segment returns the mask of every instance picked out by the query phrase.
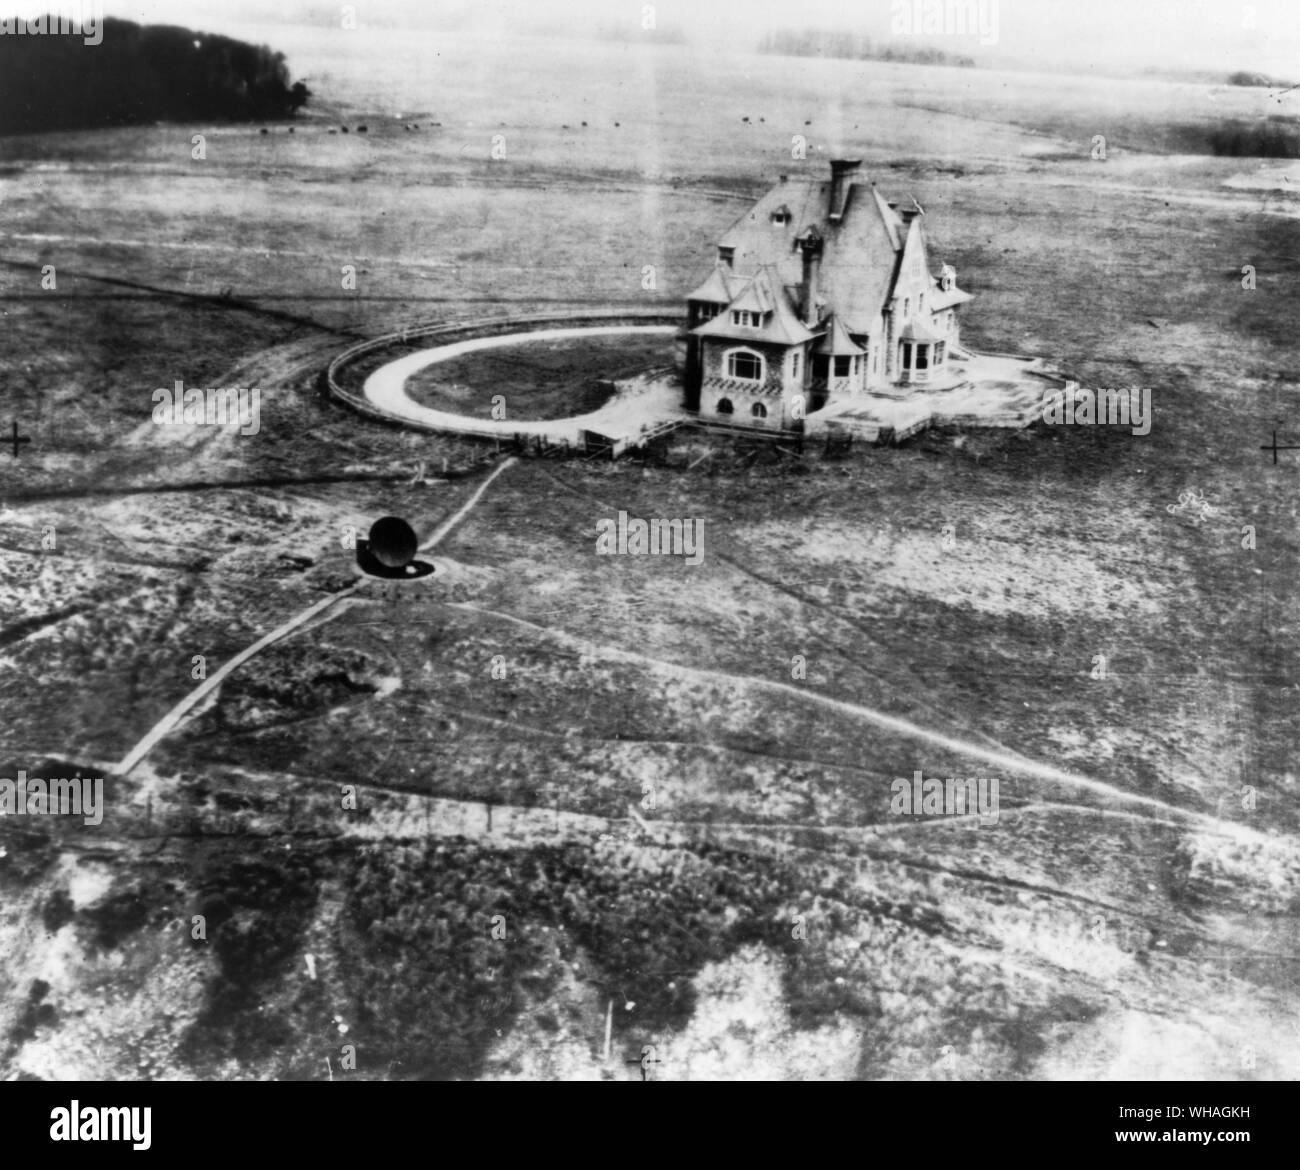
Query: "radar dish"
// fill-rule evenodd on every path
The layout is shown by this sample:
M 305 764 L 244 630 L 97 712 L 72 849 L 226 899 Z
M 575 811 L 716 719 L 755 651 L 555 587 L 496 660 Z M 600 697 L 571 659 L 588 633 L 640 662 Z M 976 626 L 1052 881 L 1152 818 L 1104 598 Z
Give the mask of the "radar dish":
M 418 550 L 418 539 L 414 531 L 407 522 L 397 517 L 388 516 L 378 520 L 371 526 L 368 542 L 369 553 L 385 568 L 395 570 L 403 569 L 413 561 Z

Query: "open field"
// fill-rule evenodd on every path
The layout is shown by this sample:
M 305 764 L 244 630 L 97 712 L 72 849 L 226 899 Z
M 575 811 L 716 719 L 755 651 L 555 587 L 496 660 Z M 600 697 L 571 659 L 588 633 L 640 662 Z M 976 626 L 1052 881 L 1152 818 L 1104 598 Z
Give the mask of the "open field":
M 525 459 L 508 468 L 434 553 L 435 576 L 400 588 L 375 580 L 238 671 L 131 775 L 110 781 L 102 827 L 0 821 L 0 1068 L 7 1077 L 321 1077 L 342 1077 L 638 1077 L 625 1061 L 653 1043 L 667 1054 L 655 1077 L 1297 1077 L 1300 873 L 1297 454 L 1258 448 L 1296 441 L 1295 321 L 1300 317 L 1300 198 L 1225 184 L 1256 163 L 1170 149 L 1217 119 L 1263 117 L 1256 91 L 747 56 L 700 60 L 683 48 L 438 43 L 375 34 L 346 58 L 322 38 L 284 47 L 322 100 L 295 128 L 169 126 L 0 140 L 0 366 L 9 414 L 32 441 L 17 458 L 0 448 L 0 776 L 113 766 L 194 686 L 194 656 L 213 670 L 285 620 L 356 581 L 343 533 L 396 513 L 427 536 L 468 500 L 498 456 L 492 447 L 363 421 L 320 394 L 320 369 L 349 343 L 410 325 L 513 313 L 674 304 L 708 268 L 712 241 L 775 174 L 859 154 L 885 194 L 924 206 L 932 249 L 975 295 L 962 334 L 972 349 L 1046 356 L 1085 387 L 1151 387 L 1154 427 L 939 433 L 834 460 L 683 437 L 661 458 L 609 463 Z M 981 827 L 890 814 L 892 779 L 924 775 L 1000 777 L 1001 818 Z M 262 388 L 259 433 L 152 425 L 152 392 L 174 384 Z M 705 560 L 595 556 L 597 522 L 617 515 L 703 519 Z M 542 418 L 586 409 L 582 379 L 630 372 L 593 345 L 568 391 L 534 368 Z M 367 61 L 410 61 L 409 88 L 395 94 Z M 1193 488 L 1214 507 L 1203 523 L 1168 509 Z M 601 1060 L 605 1012 L 614 1001 L 614 1059 Z M 358 1070 L 339 1072 L 340 1044 L 357 1044 Z M 790 160 L 795 133 L 809 135 L 809 160 Z M 1089 158 L 1092 134 L 1108 135 L 1107 161 Z M 192 134 L 207 134 L 207 161 L 190 159 Z

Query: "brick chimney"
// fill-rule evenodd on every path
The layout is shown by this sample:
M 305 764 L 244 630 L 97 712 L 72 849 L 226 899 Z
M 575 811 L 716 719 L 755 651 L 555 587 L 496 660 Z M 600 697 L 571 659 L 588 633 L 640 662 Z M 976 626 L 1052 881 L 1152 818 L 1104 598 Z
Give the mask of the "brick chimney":
M 817 301 L 821 259 L 823 247 L 822 237 L 815 227 L 811 227 L 798 239 L 802 255 L 802 313 L 805 325 L 810 328 L 815 328 L 819 323 L 817 311 Z
M 850 185 L 860 170 L 862 163 L 860 159 L 852 160 L 831 160 L 831 182 L 828 215 L 830 221 L 837 222 L 842 218 Z

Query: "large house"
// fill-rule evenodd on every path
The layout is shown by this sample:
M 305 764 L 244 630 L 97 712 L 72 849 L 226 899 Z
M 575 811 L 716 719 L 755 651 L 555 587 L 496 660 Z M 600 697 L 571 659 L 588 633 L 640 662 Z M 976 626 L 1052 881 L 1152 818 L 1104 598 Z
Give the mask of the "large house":
M 951 384 L 948 363 L 959 341 L 957 309 L 972 297 L 957 288 L 954 268 L 944 265 L 937 279 L 930 271 L 919 204 L 907 208 L 887 201 L 861 174 L 859 160 L 833 160 L 829 181 L 784 177 L 718 240 L 715 268 L 689 296 L 682 357 L 687 406 L 706 418 L 748 425 L 797 427 L 801 419 L 833 401 L 864 394 L 906 395 L 921 387 Z

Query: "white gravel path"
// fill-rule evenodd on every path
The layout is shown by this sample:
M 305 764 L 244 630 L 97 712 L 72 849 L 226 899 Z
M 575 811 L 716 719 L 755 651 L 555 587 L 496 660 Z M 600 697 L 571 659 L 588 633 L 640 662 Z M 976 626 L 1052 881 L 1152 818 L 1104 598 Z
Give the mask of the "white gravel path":
M 677 332 L 673 325 L 635 326 L 618 325 L 554 329 L 474 339 L 428 349 L 382 366 L 367 378 L 362 392 L 369 403 L 391 417 L 427 429 L 486 437 L 542 436 L 554 443 L 578 444 L 585 428 L 613 437 L 631 436 L 650 426 L 681 416 L 680 388 L 657 384 L 641 394 L 620 395 L 596 412 L 561 420 L 540 421 L 479 419 L 438 410 L 415 403 L 407 394 L 406 383 L 415 374 L 431 366 L 479 352 L 518 345 L 626 335 L 667 336 Z

